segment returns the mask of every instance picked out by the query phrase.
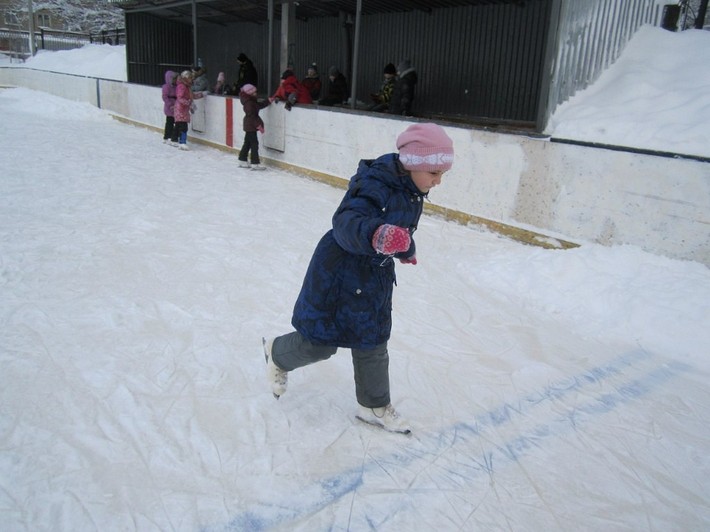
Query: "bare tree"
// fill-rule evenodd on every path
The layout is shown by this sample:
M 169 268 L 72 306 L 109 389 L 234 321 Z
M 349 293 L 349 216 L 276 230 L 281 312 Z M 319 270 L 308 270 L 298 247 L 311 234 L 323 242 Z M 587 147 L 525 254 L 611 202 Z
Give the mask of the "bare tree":
M 679 2 L 682 14 L 680 20 L 680 28 L 681 30 L 693 28 L 700 29 L 704 27 L 708 4 L 708 0 L 682 0 Z

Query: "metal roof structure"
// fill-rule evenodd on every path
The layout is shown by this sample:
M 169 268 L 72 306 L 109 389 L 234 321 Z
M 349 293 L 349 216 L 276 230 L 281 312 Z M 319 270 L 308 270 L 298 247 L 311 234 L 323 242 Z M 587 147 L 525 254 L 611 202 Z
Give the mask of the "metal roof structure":
M 161 85 L 166 67 L 185 68 L 203 61 L 213 71 L 225 71 L 228 78 L 236 77 L 235 56 L 244 51 L 258 65 L 262 91 L 274 90 L 274 82 L 287 65 L 304 72 L 307 64 L 338 65 L 349 73 L 350 107 L 369 101 L 367 92 L 380 85 L 382 64 L 411 58 L 418 73 L 416 114 L 422 116 L 530 127 L 542 132 L 553 109 L 590 83 L 616 58 L 636 29 L 646 23 L 656 24 L 661 9 L 657 0 L 390 0 L 106 0 L 123 9 L 126 15 L 128 76 L 130 82 Z
M 193 21 L 193 3 L 197 21 L 222 25 L 241 22 L 263 23 L 269 19 L 269 0 L 112 0 L 112 3 L 123 9 L 128 13 L 149 13 L 162 18 L 188 24 Z M 429 13 L 436 9 L 491 4 L 524 4 L 525 0 L 361 0 L 361 15 L 419 11 Z M 273 0 L 274 14 L 277 18 L 281 15 L 282 4 L 290 4 L 296 7 L 296 18 L 303 20 L 324 17 L 336 17 L 341 13 L 355 14 L 358 0 Z

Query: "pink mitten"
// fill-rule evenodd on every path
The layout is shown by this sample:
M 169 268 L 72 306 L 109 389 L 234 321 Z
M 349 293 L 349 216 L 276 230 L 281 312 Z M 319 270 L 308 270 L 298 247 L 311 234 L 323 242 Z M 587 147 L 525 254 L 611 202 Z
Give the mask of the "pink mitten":
M 372 247 L 378 252 L 387 255 L 392 255 L 399 252 L 403 252 L 409 249 L 411 241 L 409 231 L 403 228 L 389 224 L 383 224 L 377 228 L 372 237 Z
M 400 263 L 405 264 L 407 264 L 416 265 L 417 263 L 416 255 L 414 255 L 408 258 L 401 258 L 399 259 Z

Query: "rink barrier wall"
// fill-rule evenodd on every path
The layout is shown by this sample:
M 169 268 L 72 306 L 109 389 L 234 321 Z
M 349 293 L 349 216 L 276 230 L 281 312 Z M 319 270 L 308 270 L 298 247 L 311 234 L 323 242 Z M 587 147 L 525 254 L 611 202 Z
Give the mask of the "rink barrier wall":
M 696 158 L 659 156 L 612 147 L 587 146 L 550 139 L 440 122 L 454 142 L 456 154 L 453 169 L 444 176 L 444 185 L 433 190 L 426 211 L 465 224 L 477 224 L 520 241 L 550 248 L 569 248 L 588 242 L 606 245 L 632 244 L 653 253 L 710 264 L 710 162 Z M 369 159 L 396 150 L 395 139 L 401 131 L 418 120 L 307 105 L 285 111 L 283 104 L 274 104 L 260 111 L 267 131 L 260 139 L 262 159 L 268 164 L 340 187 L 346 186 L 360 159 Z M 67 99 L 86 102 L 106 110 L 120 120 L 162 132 L 164 121 L 160 88 L 115 81 L 15 67 L 0 68 L 0 83 L 47 92 Z M 211 95 L 205 98 L 206 126 L 203 132 L 189 131 L 190 141 L 233 152 L 241 146 L 243 110 L 237 98 Z

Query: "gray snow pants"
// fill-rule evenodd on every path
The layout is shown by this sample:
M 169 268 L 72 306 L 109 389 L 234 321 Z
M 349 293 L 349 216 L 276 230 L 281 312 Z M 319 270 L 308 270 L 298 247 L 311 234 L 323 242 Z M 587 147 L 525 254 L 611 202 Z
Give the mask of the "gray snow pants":
M 389 360 L 386 342 L 371 349 L 351 349 L 357 400 L 360 405 L 370 408 L 384 407 L 390 403 L 390 393 L 388 366 Z M 307 340 L 296 331 L 276 338 L 273 343 L 272 356 L 274 363 L 280 368 L 286 371 L 290 371 L 329 358 L 339 349 L 334 346 L 316 345 Z

